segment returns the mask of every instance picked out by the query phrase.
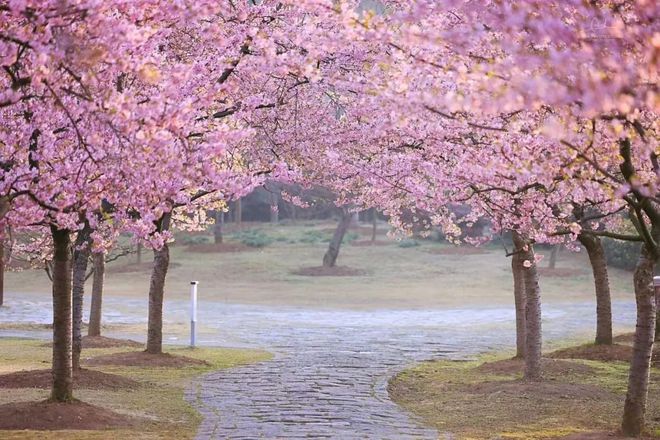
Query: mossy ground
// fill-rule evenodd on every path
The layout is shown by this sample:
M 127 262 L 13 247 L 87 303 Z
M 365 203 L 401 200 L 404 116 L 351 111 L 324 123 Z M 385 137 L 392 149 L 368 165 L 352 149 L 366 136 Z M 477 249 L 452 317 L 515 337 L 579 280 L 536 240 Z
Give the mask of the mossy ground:
M 399 404 L 442 433 L 451 433 L 459 439 L 543 439 L 562 438 L 570 434 L 594 432 L 616 432 L 619 427 L 627 385 L 628 363 L 579 360 L 547 360 L 548 363 L 561 363 L 560 368 L 548 368 L 543 383 L 529 384 L 522 381 L 522 362 L 515 368 L 491 368 L 498 363 L 504 363 L 505 356 L 483 355 L 478 360 L 466 362 L 438 361 L 423 363 L 404 371 L 390 381 L 389 389 L 391 397 Z M 647 413 L 647 426 L 649 438 L 660 438 L 660 369 L 653 368 Z
M 218 348 L 201 348 L 165 347 L 168 353 L 204 360 L 209 365 L 198 365 L 181 368 L 135 367 L 114 366 L 90 367 L 107 373 L 121 375 L 137 381 L 142 385 L 134 389 L 125 389 L 112 391 L 75 389 L 75 397 L 87 403 L 112 410 L 118 413 L 141 418 L 145 422 L 134 428 L 102 431 L 0 431 L 0 438 L 12 440 L 37 439 L 69 439 L 73 440 L 92 439 L 190 439 L 194 437 L 200 418 L 198 414 L 184 399 L 184 391 L 193 378 L 207 372 L 268 359 L 270 355 L 262 351 Z M 0 339 L 0 374 L 23 370 L 49 368 L 51 351 L 42 341 L 18 339 Z M 4 389 L 0 394 L 0 404 L 15 402 L 45 400 L 48 396 L 48 390 L 23 389 Z M 83 351 L 83 358 L 128 351 L 126 347 L 87 349 Z

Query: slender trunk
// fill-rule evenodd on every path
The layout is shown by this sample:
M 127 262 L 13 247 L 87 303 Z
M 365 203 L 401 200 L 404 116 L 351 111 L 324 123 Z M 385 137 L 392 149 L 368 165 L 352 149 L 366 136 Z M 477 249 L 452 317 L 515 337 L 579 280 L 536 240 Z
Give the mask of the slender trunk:
M 214 238 L 215 244 L 223 244 L 223 237 L 224 215 L 224 211 L 215 211 L 215 222 L 213 230 L 214 234 Z
M 73 400 L 72 371 L 72 282 L 71 276 L 72 264 L 70 230 L 58 230 L 56 226 L 51 226 L 51 233 L 54 247 L 52 292 L 53 300 L 53 324 L 52 381 L 51 400 L 59 402 L 67 402 Z
M 587 251 L 592 269 L 595 283 L 596 301 L 596 310 L 597 322 L 595 344 L 611 345 L 613 336 L 612 333 L 612 321 L 611 298 L 605 252 L 600 238 L 594 235 L 582 233 L 577 237 Z
M 556 267 L 557 258 L 560 247 L 560 245 L 558 244 L 552 247 L 551 253 L 550 255 L 548 268 L 551 269 L 555 269 Z
M 660 342 L 660 289 L 656 288 L 655 290 L 655 294 L 656 316 L 655 338 L 655 342 Z
M 377 212 L 376 208 L 372 208 L 372 231 L 371 242 L 374 243 L 376 242 L 377 232 L 377 221 L 378 217 L 377 216 Z
M 90 314 L 90 318 L 88 332 L 89 336 L 101 336 L 102 301 L 104 281 L 105 265 L 105 255 L 102 253 L 93 253 L 93 260 L 94 270 L 93 277 L 92 292 Z
M 655 261 L 650 250 L 645 245 L 641 251 L 634 275 L 634 286 L 637 309 L 637 321 L 634 339 L 633 352 L 629 373 L 628 388 L 624 408 L 622 424 L 622 430 L 625 435 L 638 437 L 643 432 L 645 423 L 645 415 L 651 366 L 651 357 L 653 352 L 656 313 L 655 294 L 652 284 Z
M 516 358 L 525 359 L 526 339 L 526 320 L 525 316 L 526 310 L 525 287 L 523 260 L 520 253 L 515 252 L 512 258 L 511 264 L 513 277 L 514 295 L 516 318 Z M 522 249 L 524 244 L 517 233 L 514 233 L 514 243 L 516 249 Z
M 273 191 L 270 195 L 270 222 L 273 224 L 277 224 L 279 221 L 279 211 L 278 206 L 279 198 L 277 193 Z
M 350 225 L 353 218 L 353 215 L 345 209 L 342 209 L 342 214 L 338 225 L 330 242 L 328 249 L 323 258 L 323 266 L 328 267 L 335 267 L 343 239 Z
M 80 369 L 80 356 L 82 348 L 83 300 L 84 302 L 84 288 L 88 263 L 90 252 L 90 228 L 86 226 L 78 232 L 73 253 L 73 269 L 72 292 L 72 305 L 73 309 L 72 316 L 72 360 L 73 370 L 76 371 Z
M 4 246 L 4 242 L 0 240 L 0 305 L 1 307 L 4 303 L 4 279 L 5 265 Z
M 241 199 L 237 199 L 235 203 L 234 221 L 239 228 L 242 224 L 242 201 Z
M 139 241 L 137 244 L 136 255 L 137 263 L 138 265 L 142 263 L 142 245 Z
M 531 381 L 541 380 L 542 376 L 541 360 L 542 350 L 542 328 L 541 305 L 541 294 L 538 279 L 537 265 L 535 261 L 535 255 L 532 243 L 528 240 L 523 238 L 524 244 L 522 248 L 522 252 L 519 254 L 522 259 L 525 291 L 525 324 L 526 328 L 525 335 L 526 340 L 525 353 L 525 366 L 524 379 Z

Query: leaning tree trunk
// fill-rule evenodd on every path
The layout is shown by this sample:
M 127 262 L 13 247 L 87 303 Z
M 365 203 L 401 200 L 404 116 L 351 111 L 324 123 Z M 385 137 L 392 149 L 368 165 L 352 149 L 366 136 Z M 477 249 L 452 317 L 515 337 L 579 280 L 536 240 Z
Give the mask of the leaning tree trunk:
M 521 237 L 517 237 L 524 243 L 520 251 L 519 255 L 522 260 L 526 302 L 525 307 L 525 336 L 526 340 L 525 351 L 525 367 L 524 380 L 535 381 L 540 380 L 542 376 L 541 360 L 542 350 L 542 329 L 541 306 L 541 294 L 538 279 L 537 265 L 535 259 L 535 255 L 532 243 L 528 240 Z
M 72 360 L 73 370 L 76 371 L 80 369 L 80 358 L 82 347 L 83 304 L 84 298 L 84 288 L 90 251 L 89 235 L 91 231 L 86 225 L 77 235 L 73 255 L 72 305 L 73 309 L 72 316 Z
M 622 430 L 625 435 L 637 437 L 643 432 L 645 421 L 645 415 L 651 367 L 651 359 L 653 350 L 656 314 L 655 293 L 652 285 L 653 281 L 654 259 L 650 250 L 645 245 L 641 251 L 634 275 L 634 286 L 637 310 L 637 321 L 633 349 L 633 355 L 630 367 L 627 393 L 624 408 L 622 424 Z
M 578 237 L 580 243 L 584 246 L 587 251 L 592 269 L 595 283 L 596 301 L 596 310 L 597 322 L 595 344 L 611 345 L 613 341 L 612 328 L 612 318 L 611 299 L 606 258 L 604 250 L 600 238 L 592 234 L 581 233 Z
M 93 275 L 92 292 L 89 323 L 88 332 L 89 336 L 101 336 L 102 300 L 104 283 L 105 263 L 105 254 L 97 252 L 93 254 L 93 262 L 94 270 Z
M 223 242 L 224 215 L 225 215 L 224 211 L 219 210 L 215 212 L 215 222 L 213 230 L 214 236 L 214 240 L 215 244 L 222 244 Z
M 329 244 L 329 246 L 323 258 L 323 267 L 335 267 L 343 239 L 351 223 L 353 216 L 348 210 L 342 208 L 342 214 L 338 225 Z
M 169 264 L 169 247 L 165 243 L 162 248 L 154 251 L 154 261 L 150 284 L 149 297 L 148 330 L 146 352 L 154 354 L 158 354 L 162 353 L 162 326 L 164 287 Z
M 1 307 L 4 303 L 4 281 L 5 263 L 4 248 L 4 244 L 1 240 L 0 243 L 0 305 Z
M 72 271 L 70 230 L 58 230 L 56 226 L 50 226 L 54 249 L 52 280 L 53 316 L 52 383 L 51 400 L 58 402 L 67 402 L 73 400 L 72 371 L 72 286 L 71 272 Z
M 561 245 L 557 244 L 552 247 L 551 253 L 550 255 L 548 268 L 551 269 L 555 269 L 559 250 Z
M 514 294 L 516 321 L 516 358 L 524 359 L 526 346 L 526 320 L 525 316 L 526 310 L 525 287 L 523 260 L 519 251 L 523 248 L 524 244 L 517 233 L 514 233 L 514 246 L 516 250 L 512 256 L 511 267 L 512 267 Z

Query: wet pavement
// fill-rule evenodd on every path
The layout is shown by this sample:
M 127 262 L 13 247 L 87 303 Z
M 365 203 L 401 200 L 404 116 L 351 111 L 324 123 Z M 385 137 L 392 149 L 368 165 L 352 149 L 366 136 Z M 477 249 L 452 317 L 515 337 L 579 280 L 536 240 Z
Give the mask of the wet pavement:
M 348 439 L 436 439 L 440 434 L 427 428 L 392 402 L 387 394 L 387 381 L 393 374 L 418 361 L 441 358 L 462 359 L 486 351 L 512 348 L 514 343 L 514 311 L 506 308 L 483 308 L 440 310 L 384 310 L 356 311 L 241 305 L 201 301 L 199 319 L 204 326 L 199 338 L 200 344 L 262 348 L 275 354 L 273 360 L 208 374 L 196 380 L 185 396 L 204 416 L 197 435 L 198 439 L 319 438 Z M 544 337 L 546 341 L 567 338 L 590 331 L 594 325 L 594 305 L 590 303 L 546 305 L 544 309 Z M 11 307 L 0 309 L 0 322 L 50 323 L 50 301 L 10 301 Z M 146 301 L 108 299 L 105 303 L 105 322 L 112 324 L 142 324 L 146 322 Z M 188 303 L 181 301 L 166 302 L 165 312 L 166 322 L 184 324 L 188 319 Z M 615 325 L 630 326 L 634 321 L 634 304 L 630 302 L 614 302 Z M 48 336 L 48 330 L 29 332 L 14 330 L 0 330 L 0 336 Z M 166 332 L 165 339 L 171 343 L 185 343 L 184 335 Z M 141 335 L 121 335 L 137 338 Z

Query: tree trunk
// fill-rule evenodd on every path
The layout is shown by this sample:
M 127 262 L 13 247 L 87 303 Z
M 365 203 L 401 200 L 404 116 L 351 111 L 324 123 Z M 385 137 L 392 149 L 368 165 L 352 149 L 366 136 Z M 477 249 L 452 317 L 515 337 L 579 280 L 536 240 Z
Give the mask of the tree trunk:
M 54 247 L 52 292 L 53 300 L 53 320 L 52 381 L 51 400 L 58 402 L 67 402 L 73 400 L 72 371 L 72 282 L 71 278 L 72 264 L 70 230 L 58 230 L 55 226 L 51 226 L 51 233 Z
M 273 191 L 270 195 L 270 223 L 275 224 L 279 223 L 279 197 L 277 193 Z
M 138 265 L 142 263 L 142 245 L 139 241 L 137 244 L 136 254 L 136 258 L 137 262 Z
M 93 260 L 94 270 L 93 277 L 92 292 L 90 314 L 90 318 L 88 332 L 89 336 L 101 336 L 102 300 L 104 283 L 105 263 L 105 255 L 101 253 L 93 253 Z
M 550 255 L 548 268 L 551 269 L 555 269 L 556 267 L 557 258 L 559 250 L 561 245 L 557 244 L 552 247 L 551 253 Z
M 372 231 L 371 240 L 372 244 L 376 242 L 377 234 L 377 226 L 378 214 L 376 208 L 372 208 Z
M 215 211 L 215 222 L 213 230 L 214 234 L 214 238 L 215 244 L 222 244 L 223 242 L 224 215 L 225 215 L 224 211 Z
M 148 330 L 146 352 L 154 354 L 158 354 L 162 353 L 162 328 L 163 302 L 165 281 L 169 265 L 169 246 L 165 243 L 162 248 L 154 251 L 154 260 L 150 284 L 149 297 Z M 171 217 L 171 212 L 164 215 L 160 221 L 159 228 L 160 232 L 168 230 Z
M 517 251 L 523 249 L 524 243 L 516 232 L 514 234 L 514 243 L 516 252 L 512 256 L 511 264 L 513 277 L 514 295 L 516 318 L 516 358 L 524 359 L 526 346 L 526 318 L 525 320 L 526 307 L 523 259 Z
M 535 261 L 535 255 L 532 243 L 524 237 L 518 237 L 524 244 L 519 255 L 522 259 L 525 290 L 525 322 L 526 328 L 525 335 L 526 339 L 525 354 L 525 366 L 524 379 L 530 381 L 536 381 L 542 378 L 541 358 L 542 352 L 542 328 L 541 305 L 541 294 L 538 279 L 537 265 Z
M 624 408 L 622 424 L 622 430 L 625 435 L 637 437 L 642 433 L 645 423 L 645 415 L 651 366 L 651 357 L 653 352 L 656 313 L 655 304 L 655 292 L 652 286 L 654 265 L 654 259 L 650 250 L 645 245 L 641 251 L 634 275 L 634 286 L 637 309 L 637 321 L 634 339 L 633 352 L 629 373 L 628 388 Z
M 0 306 L 4 305 L 4 281 L 5 263 L 4 246 L 4 242 L 0 240 Z
M 655 342 L 660 342 L 660 289 L 655 289 L 655 294 L 656 316 L 655 338 Z
M 341 244 L 354 216 L 347 210 L 342 208 L 342 214 L 338 225 L 330 242 L 328 249 L 323 258 L 323 267 L 335 267 Z
M 72 314 L 72 362 L 73 370 L 76 371 L 80 369 L 80 356 L 82 348 L 83 303 L 84 299 L 84 288 L 88 263 L 90 252 L 90 235 L 91 231 L 87 225 L 77 233 L 73 255 L 73 269 L 72 292 L 72 305 L 73 309 Z
M 611 299 L 606 258 L 604 250 L 600 238 L 594 235 L 582 233 L 578 237 L 580 243 L 584 246 L 587 251 L 592 269 L 595 283 L 596 301 L 596 310 L 597 322 L 595 344 L 611 345 L 613 341 L 612 328 L 612 320 Z

